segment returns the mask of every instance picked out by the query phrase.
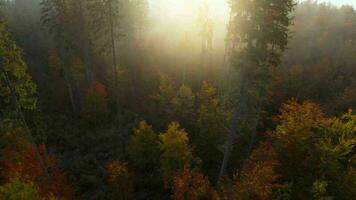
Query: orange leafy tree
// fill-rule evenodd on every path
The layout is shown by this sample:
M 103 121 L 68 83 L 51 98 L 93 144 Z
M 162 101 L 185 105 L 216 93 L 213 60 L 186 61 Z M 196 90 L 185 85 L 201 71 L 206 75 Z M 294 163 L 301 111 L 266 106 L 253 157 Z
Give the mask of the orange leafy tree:
M 81 114 L 83 120 L 88 124 L 94 125 L 99 124 L 104 121 L 107 120 L 109 111 L 108 110 L 108 95 L 106 86 L 102 84 L 102 83 L 98 81 L 94 81 L 86 91 L 86 93 L 82 103 L 82 107 Z
M 317 166 L 311 163 L 315 161 L 313 154 L 312 147 L 315 142 L 315 137 L 318 137 L 318 129 L 328 126 L 331 120 L 325 117 L 318 104 L 308 101 L 306 101 L 300 104 L 293 99 L 282 106 L 280 113 L 281 113 L 277 118 L 280 123 L 273 135 L 273 141 L 275 141 L 277 150 L 280 152 L 279 157 L 280 162 L 284 166 L 283 175 L 296 177 L 305 173 L 310 167 Z
M 133 182 L 133 176 L 129 171 L 127 163 L 123 163 L 118 161 L 114 161 L 109 164 L 107 168 L 109 173 L 109 181 L 111 189 L 111 199 L 120 200 L 127 200 L 134 199 Z
M 271 199 L 273 194 L 275 190 L 281 187 L 278 183 L 279 176 L 276 171 L 276 167 L 278 166 L 278 161 L 276 161 L 277 154 L 272 144 L 267 142 L 259 145 L 259 147 L 252 152 L 247 162 L 241 172 L 236 176 L 237 180 L 233 187 L 228 192 L 229 197 L 224 197 L 230 200 L 230 198 L 238 200 L 247 199 L 251 199 L 262 200 Z
M 8 150 L 5 154 L 5 159 L 3 163 L 3 167 L 4 171 L 7 181 L 17 179 L 24 183 L 32 183 L 38 187 L 38 192 L 41 199 L 53 199 L 54 197 L 58 199 L 74 200 L 79 199 L 74 195 L 74 191 L 72 187 L 68 182 L 66 175 L 58 166 L 58 162 L 56 158 L 51 155 L 47 155 L 46 150 L 44 145 L 36 146 L 33 145 L 24 140 L 21 141 L 23 148 L 21 151 L 14 151 Z
M 173 199 L 178 200 L 188 200 L 211 199 L 218 199 L 216 194 L 215 192 L 210 185 L 209 181 L 199 170 L 195 169 L 190 169 L 186 167 L 181 172 L 177 173 L 173 180 Z

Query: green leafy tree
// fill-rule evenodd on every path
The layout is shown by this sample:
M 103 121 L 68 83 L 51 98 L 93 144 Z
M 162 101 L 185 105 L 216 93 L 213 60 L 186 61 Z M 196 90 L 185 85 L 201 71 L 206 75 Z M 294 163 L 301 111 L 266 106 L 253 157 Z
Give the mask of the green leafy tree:
M 198 157 L 202 159 L 202 171 L 212 180 L 216 180 L 219 168 L 223 155 L 222 146 L 226 138 L 226 130 L 228 126 L 231 117 L 231 113 L 227 111 L 222 104 L 218 96 L 216 88 L 208 82 L 204 80 L 201 90 L 197 95 L 198 103 L 200 107 L 197 113 L 197 120 L 195 123 L 195 133 L 193 134 L 192 141 L 196 153 Z
M 166 75 L 160 75 L 159 89 L 158 93 L 152 96 L 152 100 L 153 100 L 155 105 L 155 109 L 154 111 L 158 121 L 157 123 L 159 127 L 163 129 L 166 124 L 173 120 L 174 115 L 172 102 L 174 98 L 176 93 L 176 89 L 174 86 L 172 78 Z
M 153 131 L 152 127 L 144 121 L 140 121 L 138 128 L 134 130 L 134 134 L 131 136 L 129 146 L 129 155 L 132 162 L 134 168 L 142 172 L 143 171 L 155 168 L 157 163 L 159 164 L 159 159 L 160 153 L 158 135 Z
M 350 112 L 339 118 L 326 118 L 318 105 L 311 102 L 305 102 L 300 104 L 292 100 L 281 108 L 281 113 L 278 118 L 280 122 L 272 136 L 273 141 L 278 154 L 278 160 L 280 164 L 278 170 L 283 179 L 291 183 L 291 197 L 295 198 L 310 199 L 314 198 L 321 199 L 327 199 L 331 197 L 338 197 L 338 199 L 348 199 L 355 195 L 353 188 L 355 187 L 354 179 L 356 171 L 352 168 L 355 156 L 354 148 L 356 144 L 355 139 L 355 116 Z
M 195 99 L 195 95 L 192 91 L 188 86 L 182 85 L 177 91 L 175 96 L 172 100 L 171 104 L 173 105 L 174 112 L 174 116 L 175 120 L 179 121 L 184 127 L 192 127 L 193 121 L 194 123 L 195 114 L 194 109 Z
M 11 39 L 8 32 L 6 31 L 4 22 L 0 22 L 0 74 L 1 72 L 0 80 L 1 84 L 0 89 L 0 94 L 1 98 L 0 103 L 2 114 L 8 113 L 12 110 L 14 110 L 13 105 L 13 98 L 17 98 L 19 108 L 26 110 L 35 110 L 37 106 L 36 87 L 27 71 L 27 66 L 22 57 L 22 52 Z
M 0 136 L 2 140 L 0 143 L 1 149 L 16 144 L 16 139 L 23 138 L 25 133 L 28 133 L 26 129 L 25 114 L 33 113 L 37 108 L 38 101 L 37 98 L 37 91 L 36 87 L 27 71 L 27 66 L 22 57 L 22 52 L 11 39 L 9 34 L 5 28 L 5 24 L 0 21 L 0 127 L 3 134 Z
M 38 198 L 38 192 L 36 186 L 32 183 L 25 183 L 16 178 L 13 178 L 7 183 L 1 186 L 0 187 L 0 198 L 4 200 L 34 200 Z
M 326 184 L 324 184 L 327 191 L 321 193 L 322 197 L 323 198 L 327 199 L 328 196 L 337 197 L 341 199 L 346 199 L 351 198 L 356 195 L 354 188 L 356 187 L 355 179 L 356 175 L 356 172 L 354 168 L 356 140 L 356 117 L 351 110 L 348 113 L 337 119 L 333 119 L 331 125 L 324 127 L 321 132 L 321 139 L 317 140 L 315 146 L 319 153 L 317 169 L 319 173 L 319 180 L 323 180 Z
M 148 125 L 145 121 L 141 121 L 131 137 L 129 143 L 128 150 L 130 163 L 135 174 L 135 185 L 137 189 L 136 195 L 138 199 L 155 199 L 164 196 L 161 193 L 163 189 L 162 185 L 163 185 L 159 168 L 160 164 L 160 150 L 158 134 L 155 133 L 150 125 Z

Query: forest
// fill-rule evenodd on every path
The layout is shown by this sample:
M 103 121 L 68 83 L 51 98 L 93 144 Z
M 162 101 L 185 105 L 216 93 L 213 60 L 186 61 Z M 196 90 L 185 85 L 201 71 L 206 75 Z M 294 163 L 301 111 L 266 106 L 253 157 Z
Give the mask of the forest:
M 313 0 L 190 0 L 0 0 L 0 200 L 248 200 L 351 200 L 356 198 L 356 7 L 351 5 L 339 5 Z M 218 10 L 220 4 L 226 5 L 226 10 Z

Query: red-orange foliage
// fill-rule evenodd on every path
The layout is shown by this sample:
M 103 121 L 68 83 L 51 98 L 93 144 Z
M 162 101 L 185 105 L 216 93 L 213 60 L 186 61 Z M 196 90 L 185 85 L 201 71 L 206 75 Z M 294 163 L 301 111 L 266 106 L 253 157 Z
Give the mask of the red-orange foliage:
M 183 171 L 179 172 L 174 178 L 173 183 L 173 190 L 174 196 L 173 196 L 175 200 L 188 200 L 211 199 L 217 199 L 214 197 L 216 197 L 215 193 L 211 187 L 209 181 L 198 169 L 192 170 L 186 167 Z
M 294 100 L 292 100 L 282 106 L 278 120 L 280 124 L 276 129 L 272 136 L 277 148 L 280 153 L 279 160 L 286 170 L 283 170 L 283 175 L 292 176 L 298 176 L 298 174 L 303 174 L 306 169 L 315 166 L 311 164 L 313 157 L 312 147 L 314 138 L 319 134 L 317 130 L 325 126 L 331 122 L 330 119 L 326 118 L 321 110 L 319 105 L 310 101 L 306 101 L 300 104 Z
M 320 127 L 326 120 L 326 119 L 318 104 L 310 101 L 306 101 L 300 104 L 296 100 L 291 100 L 284 104 L 280 110 L 280 115 L 278 116 L 278 120 L 284 128 L 294 132 L 300 130 L 316 128 Z
M 83 97 L 81 113 L 83 121 L 91 125 L 99 124 L 106 120 L 108 116 L 108 106 L 107 108 L 108 100 L 108 95 L 107 91 L 106 86 L 101 83 L 98 81 L 94 81 L 91 85 L 87 90 L 84 99 Z
M 236 199 L 234 200 L 247 199 L 264 200 L 271 199 L 274 190 L 278 189 L 281 185 L 277 183 L 280 176 L 275 171 L 279 161 L 275 161 L 277 154 L 273 146 L 269 143 L 262 143 L 259 147 L 252 152 L 250 156 L 248 161 L 243 169 L 239 175 L 238 173 L 237 181 L 233 187 L 232 191 L 228 191 L 229 198 Z
M 112 199 L 122 200 L 126 200 L 133 199 L 133 179 L 132 175 L 129 171 L 127 163 L 123 163 L 118 161 L 113 161 L 113 162 L 109 164 L 107 168 L 109 173 L 109 181 L 112 191 Z
M 99 96 L 105 99 L 107 99 L 108 95 L 106 86 L 104 85 L 100 82 L 96 80 L 92 82 L 90 86 L 87 90 L 87 94 L 99 94 Z
M 51 155 L 47 155 L 45 146 L 43 145 L 36 146 L 32 145 L 26 141 L 22 141 L 24 148 L 22 151 L 8 151 L 5 155 L 5 161 L 3 162 L 4 170 L 7 179 L 9 180 L 12 178 L 17 178 L 24 182 L 30 182 L 35 184 L 39 188 L 39 192 L 40 196 L 44 199 L 49 199 L 55 197 L 60 199 L 73 200 L 77 199 L 74 194 L 74 190 L 67 180 L 66 175 L 58 166 L 57 159 Z

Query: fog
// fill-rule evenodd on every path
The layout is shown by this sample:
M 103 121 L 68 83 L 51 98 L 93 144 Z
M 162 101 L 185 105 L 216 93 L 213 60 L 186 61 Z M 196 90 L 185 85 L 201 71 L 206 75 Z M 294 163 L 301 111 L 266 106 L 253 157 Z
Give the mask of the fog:
M 223 49 L 226 30 L 229 14 L 229 9 L 227 1 L 221 0 L 184 0 L 180 1 L 174 0 L 149 0 L 150 13 L 150 24 L 149 28 L 150 36 L 153 38 L 159 39 L 161 44 L 166 44 L 170 47 L 173 48 L 185 39 L 189 40 L 192 48 L 198 51 L 201 39 L 199 33 L 200 29 L 198 21 L 199 13 L 204 12 L 213 20 L 213 30 L 214 34 L 213 39 L 213 46 L 214 50 L 219 50 Z M 208 9 L 205 9 L 205 4 Z

